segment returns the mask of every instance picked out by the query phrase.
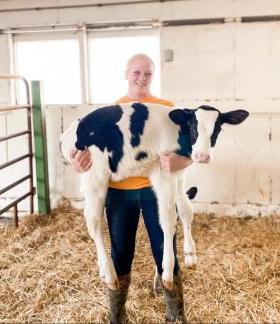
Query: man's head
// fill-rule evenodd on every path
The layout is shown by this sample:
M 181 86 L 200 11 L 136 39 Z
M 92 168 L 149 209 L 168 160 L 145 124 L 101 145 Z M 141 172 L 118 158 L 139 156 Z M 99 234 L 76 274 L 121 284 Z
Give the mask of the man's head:
M 212 150 L 215 145 L 223 124 L 237 125 L 244 121 L 250 114 L 244 110 L 237 110 L 221 113 L 218 109 L 208 106 L 201 106 L 195 110 L 189 109 L 176 109 L 170 112 L 169 115 L 170 119 L 176 124 L 188 129 L 192 150 L 192 154 L 191 156 L 194 162 L 205 163 L 209 163 L 212 159 Z
M 128 61 L 126 66 L 125 75 L 126 79 L 128 83 L 128 95 L 131 99 L 136 100 L 144 98 L 151 95 L 150 91 L 151 83 L 154 71 L 154 64 L 150 57 L 144 54 L 139 53 L 132 56 Z

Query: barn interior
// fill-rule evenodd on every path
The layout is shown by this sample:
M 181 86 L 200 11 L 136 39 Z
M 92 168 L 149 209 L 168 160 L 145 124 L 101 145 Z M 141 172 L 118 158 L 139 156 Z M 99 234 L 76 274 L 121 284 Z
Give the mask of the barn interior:
M 198 264 L 196 270 L 185 269 L 182 255 L 183 235 L 181 225 L 177 227 L 178 253 L 183 279 L 186 317 L 189 322 L 256 323 L 264 322 L 275 323 L 280 322 L 280 265 L 279 259 L 280 211 L 280 100 L 279 92 L 280 76 L 280 3 L 276 0 L 49 0 L 0 0 L 0 283 L 0 322 L 108 322 L 107 292 L 105 284 L 99 279 L 95 247 L 87 232 L 82 213 L 84 199 L 80 191 L 80 176 L 63 160 L 59 146 L 60 135 L 76 118 L 80 118 L 95 108 L 111 104 L 126 93 L 125 64 L 130 55 L 141 52 L 149 55 L 156 65 L 152 89 L 155 96 L 169 100 L 181 108 L 196 108 L 203 104 L 215 107 L 224 112 L 235 109 L 246 109 L 250 114 L 249 118 L 237 127 L 225 125 L 214 151 L 214 160 L 210 165 L 193 164 L 185 170 L 186 189 L 195 186 L 199 190 L 192 202 L 194 211 L 193 236 L 197 244 Z M 142 220 L 138 229 L 136 251 L 127 306 L 128 320 L 133 323 L 164 323 L 164 304 L 162 296 L 154 296 L 152 289 L 154 264 L 145 227 Z M 106 223 L 104 230 L 108 252 L 111 246 Z

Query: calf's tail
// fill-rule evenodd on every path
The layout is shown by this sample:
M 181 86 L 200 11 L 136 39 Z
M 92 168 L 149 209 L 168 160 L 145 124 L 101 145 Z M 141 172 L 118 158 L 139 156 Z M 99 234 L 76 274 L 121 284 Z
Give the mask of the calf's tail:
M 197 193 L 197 187 L 191 187 L 186 193 L 189 199 L 194 199 Z

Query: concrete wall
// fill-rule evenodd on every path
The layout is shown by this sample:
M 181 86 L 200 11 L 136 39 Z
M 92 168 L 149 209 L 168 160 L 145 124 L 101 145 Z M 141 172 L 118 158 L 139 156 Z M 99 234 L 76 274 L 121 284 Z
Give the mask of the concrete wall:
M 238 18 L 248 16 L 280 15 L 280 1 L 215 0 L 178 1 L 159 3 L 135 4 L 98 7 L 94 6 L 99 1 L 47 1 L 32 1 L 32 7 L 48 6 L 91 5 L 83 8 L 46 9 L 38 11 L 30 9 L 30 1 L 11 1 L 0 1 L 0 28 L 62 24 L 90 23 L 152 19 L 158 22 L 181 19 L 199 19 L 223 17 L 233 22 L 219 24 L 169 27 L 160 27 L 160 33 L 162 58 L 165 50 L 172 50 L 174 54 L 174 61 L 166 62 L 162 59 L 161 70 L 162 82 L 162 97 L 172 100 L 179 106 L 194 107 L 204 103 L 215 106 L 223 111 L 240 108 L 247 109 L 252 115 L 243 125 L 236 127 L 225 127 L 216 149 L 214 163 L 208 166 L 194 165 L 187 170 L 187 187 L 194 185 L 198 186 L 199 192 L 195 202 L 195 211 L 240 216 L 248 215 L 257 216 L 280 212 L 280 98 L 279 94 L 280 74 L 280 38 L 279 33 L 280 21 L 246 23 L 238 22 Z M 81 197 L 79 191 L 78 178 L 69 167 L 62 163 L 58 149 L 58 139 L 62 128 L 67 127 L 74 118 L 86 112 L 86 108 L 51 107 L 46 110 L 47 120 L 50 184 L 53 205 L 63 196 L 71 198 L 73 202 L 79 202 Z M 0 35 L 0 74 L 6 73 L 9 62 L 7 35 Z M 8 127 L 16 127 L 18 119 L 0 115 L 0 136 L 6 133 Z M 6 102 L 9 95 L 9 88 L 0 88 L 0 103 Z M 0 159 L 7 155 L 6 149 L 2 144 Z M 11 151 L 18 151 L 17 144 Z M 101 1 L 105 4 L 113 1 Z
M 120 21 L 134 21 L 144 19 L 166 20 L 175 19 L 188 19 L 211 18 L 223 17 L 228 18 L 238 18 L 242 16 L 276 15 L 280 13 L 280 2 L 277 0 L 191 0 L 153 1 L 147 0 L 147 5 L 142 2 L 137 5 L 137 0 L 132 1 L 120 0 L 51 0 L 47 1 L 43 0 L 34 0 L 31 2 L 28 0 L 2 0 L 0 3 L 0 28 L 36 25 L 46 25 L 62 23 L 67 24 L 88 22 L 89 23 Z M 37 8 L 43 8 L 44 10 L 35 10 Z M 129 1 L 132 4 L 126 5 Z M 24 10 L 33 8 L 34 10 Z
M 280 22 L 260 23 L 232 23 L 212 25 L 186 26 L 180 28 L 176 27 L 163 28 L 161 35 L 162 45 L 162 52 L 168 49 L 172 49 L 174 53 L 174 62 L 163 62 L 162 71 L 164 76 L 162 80 L 162 89 L 164 94 L 180 106 L 195 107 L 207 102 L 223 111 L 234 108 L 240 108 L 248 110 L 251 114 L 250 119 L 238 127 L 224 127 L 224 133 L 217 146 L 216 153 L 216 161 L 210 167 L 198 166 L 189 168 L 188 173 L 192 184 L 198 184 L 199 190 L 198 200 L 201 210 L 210 212 L 215 210 L 229 214 L 243 215 L 249 212 L 255 215 L 259 213 L 268 213 L 279 210 L 280 197 L 278 193 L 280 176 L 279 164 L 280 154 L 279 134 L 280 100 L 279 92 L 280 76 L 280 65 L 279 61 L 280 41 L 279 32 Z M 176 86 L 173 85 L 176 76 Z

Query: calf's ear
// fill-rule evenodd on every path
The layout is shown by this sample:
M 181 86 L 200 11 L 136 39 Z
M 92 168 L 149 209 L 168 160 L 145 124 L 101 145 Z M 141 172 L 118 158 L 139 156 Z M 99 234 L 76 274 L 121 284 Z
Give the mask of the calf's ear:
M 239 124 L 245 120 L 249 115 L 249 112 L 245 110 L 236 110 L 228 112 L 225 113 L 221 113 L 220 117 L 221 119 L 221 124 L 225 123 L 235 125 Z
M 187 123 L 188 119 L 189 121 L 192 115 L 192 111 L 191 110 L 175 109 L 169 113 L 169 117 L 174 123 L 178 125 L 182 125 L 186 123 Z

